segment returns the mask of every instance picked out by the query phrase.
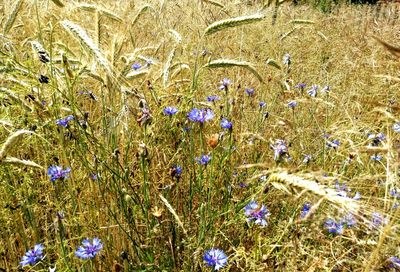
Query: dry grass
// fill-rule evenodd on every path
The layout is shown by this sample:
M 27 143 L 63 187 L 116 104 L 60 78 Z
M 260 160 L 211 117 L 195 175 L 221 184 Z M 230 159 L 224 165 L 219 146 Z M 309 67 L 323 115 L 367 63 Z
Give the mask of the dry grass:
M 79 2 L 58 0 L 54 1 L 17 1 L 3 4 L 4 17 L 1 21 L 0 50 L 0 167 L 0 268 L 6 271 L 17 271 L 24 253 L 38 243 L 44 244 L 45 258 L 34 266 L 29 266 L 30 271 L 48 271 L 50 266 L 60 271 L 209 271 L 202 258 L 205 250 L 213 247 L 222 249 L 229 257 L 224 271 L 388 271 L 390 256 L 399 256 L 398 209 L 392 207 L 398 200 L 389 193 L 399 186 L 398 176 L 400 135 L 392 129 L 399 118 L 400 61 L 398 55 L 400 40 L 399 9 L 394 5 L 379 10 L 366 6 L 340 6 L 327 15 L 307 6 L 280 3 L 278 8 L 256 1 L 96 1 Z M 85 237 L 99 237 L 105 246 L 92 261 L 79 260 L 74 253 Z M 264 204 L 271 214 L 265 227 L 247 222 L 243 209 L 252 200 Z M 351 212 L 357 223 L 336 236 L 323 226 L 328 218 L 339 220 Z M 187 115 L 194 108 L 211 108 L 215 114 L 213 119 L 200 125 L 189 120 Z M 52 164 L 71 169 L 68 178 L 51 181 L 46 171 Z M 273 157 L 279 139 L 284 140 L 288 152 Z M 211 155 L 211 160 L 206 166 L 198 164 L 196 158 L 203 154 Z M 166 106 L 175 106 L 180 110 L 172 117 L 162 113 Z M 223 130 L 220 124 L 223 117 L 233 122 L 233 130 Z M 313 83 L 321 86 L 315 98 L 307 94 Z M 311 203 L 310 213 L 301 219 L 302 206 L 307 202 Z M 70 115 L 74 116 L 65 127 L 55 124 Z M 385 133 L 386 138 L 380 142 L 367 135 Z M 220 100 L 210 103 L 205 97 L 218 94 Z M 38 58 L 41 51 L 51 60 L 45 63 Z M 219 89 L 224 78 L 230 79 L 231 84 Z M 298 101 L 297 108 L 288 108 L 289 101 Z M 381 161 L 371 161 L 371 155 L 382 155 Z M 338 195 L 343 182 L 350 189 Z M 175 165 L 182 166 L 182 174 L 177 177 Z M 286 53 L 290 54 L 290 63 L 281 61 Z M 143 66 L 135 70 L 130 66 L 137 61 Z M 332 87 L 329 93 L 320 92 L 325 85 Z M 38 82 L 41 75 L 48 77 L 48 83 Z M 295 86 L 299 83 L 308 84 L 303 91 Z M 308 163 L 303 162 L 305 154 L 312 155 Z M 245 89 L 254 89 L 254 94 L 247 94 Z M 360 191 L 361 199 L 352 199 Z M 383 217 L 372 217 L 378 211 Z M 260 108 L 259 101 L 267 102 Z

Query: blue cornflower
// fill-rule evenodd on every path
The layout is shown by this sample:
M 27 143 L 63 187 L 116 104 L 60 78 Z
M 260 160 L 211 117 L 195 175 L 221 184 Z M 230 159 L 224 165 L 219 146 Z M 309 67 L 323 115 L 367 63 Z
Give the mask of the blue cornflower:
M 307 85 L 306 83 L 299 83 L 293 87 L 303 90 Z
M 255 92 L 254 88 L 246 88 L 245 91 L 249 96 L 253 96 Z
M 260 208 L 259 205 L 256 201 L 251 201 L 250 203 L 246 205 L 244 209 L 244 213 L 247 218 L 248 223 L 249 222 L 253 222 L 262 226 L 267 226 L 268 223 L 267 220 L 270 215 L 268 209 L 262 204 Z
M 142 66 L 140 63 L 136 62 L 132 65 L 132 69 L 137 70 L 141 68 Z
M 336 139 L 331 141 L 327 140 L 326 139 L 326 144 L 327 148 L 331 148 L 336 149 L 340 146 L 340 141 Z
M 207 155 L 203 155 L 205 154 L 201 155 L 200 157 L 196 157 L 195 159 L 199 164 L 203 165 L 207 165 L 211 159 L 211 156 Z
M 317 91 L 319 87 L 318 85 L 312 85 L 311 89 L 306 92 L 312 97 L 316 97 L 317 95 Z
M 301 218 L 305 218 L 309 212 L 311 208 L 311 203 L 309 202 L 307 202 L 303 205 L 300 216 Z
M 375 154 L 373 155 L 371 155 L 370 158 L 372 161 L 381 161 L 383 157 L 381 156 L 383 155 Z
M 178 165 L 173 164 L 170 170 L 170 172 L 171 176 L 175 178 L 179 178 L 181 176 L 182 172 L 182 167 Z
M 36 244 L 33 249 L 28 250 L 22 258 L 21 262 L 20 260 L 20 265 L 24 266 L 22 267 L 29 265 L 33 265 L 44 258 L 43 253 L 44 246 L 41 244 Z
M 266 102 L 262 101 L 259 102 L 259 107 L 262 108 L 266 106 L 268 104 Z
M 283 57 L 283 63 L 288 66 L 291 64 L 291 57 L 289 53 L 286 53 Z
M 70 173 L 71 169 L 72 168 L 67 168 L 64 170 L 59 166 L 55 166 L 53 165 L 49 167 L 47 173 L 50 177 L 50 181 L 54 182 L 55 180 L 60 179 L 62 180 L 68 178 L 68 174 Z
M 228 87 L 231 83 L 230 79 L 226 78 L 225 78 L 219 83 L 221 84 L 219 88 L 219 90 L 228 90 Z
M 165 115 L 169 115 L 171 116 L 177 113 L 178 111 L 178 109 L 177 108 L 168 106 L 169 107 L 165 107 L 163 111 Z
M 390 190 L 390 195 L 395 198 L 398 199 L 400 199 L 400 190 L 398 188 L 394 188 Z
M 348 189 L 345 183 L 342 183 L 342 185 L 339 184 L 341 183 L 337 180 L 336 179 L 335 186 L 335 187 L 338 192 L 338 196 L 344 197 L 346 198 L 350 198 L 348 195 L 349 192 L 351 192 L 351 189 Z M 354 200 L 359 200 L 361 198 L 361 194 L 358 192 L 356 192 L 354 196 L 352 198 Z
M 213 102 L 221 100 L 221 98 L 219 96 L 215 95 L 210 95 L 212 96 L 207 96 L 207 101 L 209 102 Z
M 343 232 L 344 227 L 343 223 L 339 222 L 337 222 L 333 219 L 327 219 L 324 224 L 324 226 L 327 230 L 328 232 L 336 235 L 337 234 L 342 234 Z
M 233 124 L 232 126 L 232 122 L 231 122 L 225 118 L 223 118 L 220 124 L 221 126 L 221 128 L 225 129 L 232 130 Z
M 103 247 L 103 243 L 102 245 L 100 238 L 93 238 L 92 242 L 87 238 L 82 241 L 82 246 L 79 247 L 75 252 L 75 256 L 81 259 L 91 259 L 95 257 Z
M 284 140 L 278 139 L 273 146 L 272 144 L 271 147 L 274 151 L 274 159 L 275 161 L 279 161 L 284 155 L 288 156 L 288 149 L 286 144 Z
M 71 115 L 67 116 L 66 118 L 62 119 L 60 119 L 56 120 L 56 124 L 61 126 L 66 127 L 68 126 L 68 122 L 74 119 L 75 118 Z
M 289 106 L 287 107 L 294 109 L 298 104 L 298 102 L 296 101 L 290 101 L 287 105 Z
M 394 268 L 396 270 L 400 270 L 400 258 L 396 257 L 397 256 L 393 256 L 389 258 L 388 261 L 390 262 L 389 266 L 390 268 Z
M 376 134 L 369 133 L 367 138 L 372 140 L 371 146 L 377 146 L 386 139 L 386 135 L 383 133 L 379 133 L 375 135 Z
M 356 224 L 356 219 L 353 214 L 349 213 L 347 214 L 341 219 L 340 223 L 346 225 L 346 227 L 350 228 L 351 227 L 355 226 Z
M 305 164 L 307 164 L 311 161 L 312 157 L 311 155 L 307 154 L 306 155 L 305 153 L 304 158 L 302 162 Z
M 212 110 L 210 109 L 200 109 L 194 108 L 189 112 L 188 117 L 191 121 L 196 122 L 204 123 L 205 122 L 213 119 L 214 118 L 214 114 Z
M 228 257 L 226 255 L 222 250 L 213 248 L 206 251 L 203 257 L 203 259 L 206 263 L 207 266 L 211 267 L 216 271 L 225 266 L 226 266 Z
M 395 122 L 397 123 L 393 124 L 392 128 L 396 133 L 400 133 L 400 122 Z
M 378 212 L 373 212 L 371 215 L 372 218 L 370 222 L 370 228 L 377 228 L 381 226 L 382 225 L 386 225 L 388 222 L 388 218 L 386 218 L 381 214 Z

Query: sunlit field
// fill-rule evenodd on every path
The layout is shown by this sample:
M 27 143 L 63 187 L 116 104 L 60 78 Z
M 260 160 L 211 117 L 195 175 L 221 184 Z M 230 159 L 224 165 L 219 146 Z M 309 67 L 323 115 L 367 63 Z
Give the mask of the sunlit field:
M 398 173 L 400 144 L 400 4 L 361 5 L 341 4 L 322 9 L 317 6 L 287 2 L 186 0 L 180 1 L 115 1 L 18 0 L 0 2 L 0 271 L 400 271 L 400 186 Z

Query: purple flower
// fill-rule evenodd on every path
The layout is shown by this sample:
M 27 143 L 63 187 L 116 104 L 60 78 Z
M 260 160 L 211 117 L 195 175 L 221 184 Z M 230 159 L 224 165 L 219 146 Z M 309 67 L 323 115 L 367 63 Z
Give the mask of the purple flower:
M 92 241 L 92 243 L 89 239 L 85 239 L 81 242 L 83 246 L 81 246 L 75 251 L 76 258 L 77 257 L 81 259 L 91 259 L 95 257 L 103 247 L 103 244 L 102 244 L 100 239 L 96 238 L 95 237 Z
M 212 96 L 208 96 L 207 99 L 208 102 L 213 102 L 221 100 L 221 98 L 219 96 L 215 95 L 210 95 Z
M 176 164 L 172 165 L 170 172 L 171 176 L 178 179 L 178 177 L 179 179 L 182 173 L 182 167 L 178 165 L 174 165 Z
M 311 203 L 309 202 L 307 202 L 303 205 L 300 216 L 301 218 L 305 218 L 309 212 L 311 208 Z
M 345 224 L 348 228 L 352 227 L 356 225 L 356 220 L 353 214 L 349 213 L 345 215 L 340 222 L 341 224 Z
M 246 88 L 245 91 L 249 96 L 253 96 L 255 92 L 256 91 L 252 88 Z
M 266 106 L 267 105 L 266 102 L 262 101 L 259 102 L 259 107 L 262 108 Z
M 165 107 L 163 111 L 165 115 L 169 115 L 171 116 L 177 113 L 178 111 L 178 109 L 177 108 L 168 106 L 169 107 Z
M 290 101 L 287 105 L 289 106 L 287 107 L 294 109 L 298 104 L 298 102 L 296 101 Z
M 317 95 L 317 91 L 319 87 L 318 85 L 312 85 L 311 89 L 306 92 L 312 97 L 316 97 Z
M 327 140 L 326 139 L 326 144 L 327 148 L 331 148 L 336 149 L 340 146 L 340 141 L 336 139 L 331 141 Z
M 275 161 L 279 161 L 284 155 L 288 155 L 288 149 L 286 144 L 284 140 L 278 139 L 273 146 L 272 144 L 271 147 L 274 151 L 274 159 Z
M 370 222 L 370 228 L 372 229 L 380 227 L 382 225 L 386 225 L 388 222 L 388 218 L 386 218 L 381 214 L 378 212 L 373 212 L 371 215 L 372 218 Z
M 244 213 L 247 218 L 248 223 L 249 222 L 253 222 L 262 226 L 263 227 L 268 225 L 267 220 L 270 214 L 268 210 L 263 204 L 259 208 L 259 204 L 255 201 L 251 201 L 250 203 L 246 205 L 244 209 Z
M 225 266 L 226 266 L 228 257 L 226 255 L 222 250 L 218 249 L 211 248 L 204 253 L 203 259 L 206 263 L 207 266 L 212 267 L 212 269 L 216 271 Z
M 223 118 L 220 124 L 221 126 L 221 128 L 225 129 L 232 130 L 232 122 L 231 122 L 225 118 Z
M 392 128 L 396 133 L 400 133 L 400 122 L 395 122 L 397 123 L 393 124 Z
M 348 189 L 345 183 L 341 183 L 343 184 L 341 186 L 338 180 L 336 180 L 335 187 L 338 192 L 338 196 L 339 196 L 347 198 L 351 198 L 348 195 L 349 192 L 351 192 L 351 189 Z M 361 194 L 358 192 L 356 192 L 354 196 L 352 198 L 353 200 L 357 200 L 361 199 Z
M 204 123 L 204 122 L 212 120 L 214 118 L 214 114 L 212 110 L 210 109 L 200 109 L 194 108 L 189 112 L 188 117 L 189 119 L 194 122 Z
M 228 78 L 224 78 L 220 83 L 221 84 L 219 88 L 219 90 L 228 90 L 228 86 L 232 83 L 231 82 Z
M 56 120 L 56 124 L 64 127 L 68 127 L 68 122 L 74 119 L 75 118 L 71 115 L 67 116 L 66 118 L 62 119 L 60 119 Z
M 390 262 L 389 266 L 390 268 L 394 268 L 396 270 L 400 270 L 400 259 L 398 257 L 394 256 L 391 257 L 387 260 Z
M 305 83 L 299 83 L 293 87 L 303 90 L 305 89 L 303 88 L 305 88 L 307 84 Z
M 372 140 L 371 146 L 377 146 L 386 139 L 386 135 L 383 133 L 379 133 L 375 135 L 376 134 L 369 133 L 367 138 Z
M 288 66 L 291 64 L 291 57 L 289 53 L 286 53 L 283 58 L 283 63 Z
M 67 168 L 64 170 L 59 166 L 55 166 L 53 165 L 49 167 L 47 173 L 50 177 L 50 181 L 54 182 L 55 180 L 59 179 L 63 180 L 67 178 L 68 178 L 68 174 L 70 173 L 71 169 L 72 168 Z
M 311 155 L 307 154 L 306 155 L 305 153 L 304 158 L 302 162 L 305 164 L 307 164 L 311 161 L 312 157 Z
M 22 259 L 20 263 L 23 267 L 29 265 L 33 265 L 44 258 L 43 253 L 44 246 L 41 244 L 36 244 L 33 249 L 28 250 L 22 258 Z
M 383 157 L 381 156 L 383 155 L 375 154 L 373 155 L 371 155 L 370 158 L 372 161 L 377 161 L 375 162 L 381 161 Z
M 140 63 L 136 62 L 132 65 L 132 69 L 137 70 L 141 68 L 142 66 Z
M 207 165 L 211 159 L 211 156 L 207 155 L 203 155 L 205 154 L 201 155 L 200 157 L 196 157 L 195 159 L 199 164 L 203 165 Z
M 343 232 L 344 227 L 343 223 L 337 222 L 333 219 L 327 219 L 324 224 L 324 226 L 327 230 L 328 232 L 336 235 L 338 234 L 342 234 Z

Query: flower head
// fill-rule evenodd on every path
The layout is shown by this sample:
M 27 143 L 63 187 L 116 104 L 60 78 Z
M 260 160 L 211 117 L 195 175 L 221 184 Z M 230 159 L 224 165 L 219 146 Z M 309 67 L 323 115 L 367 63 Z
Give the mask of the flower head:
M 345 225 L 345 226 L 349 228 L 355 226 L 356 224 L 356 219 L 353 214 L 349 213 L 347 214 L 341 219 L 340 223 Z
M 329 87 L 331 86 L 326 85 L 328 86 L 323 87 L 320 91 L 322 94 L 329 93 L 331 88 Z
M 253 96 L 255 92 L 254 88 L 246 88 L 245 91 L 249 96 Z
M 307 202 L 303 205 L 300 216 L 301 218 L 305 218 L 309 212 L 311 208 L 311 203 L 309 202 Z
M 219 83 L 221 84 L 219 88 L 219 90 L 228 90 L 228 87 L 231 83 L 230 79 L 226 78 L 225 78 Z
M 311 161 L 312 157 L 311 155 L 307 154 L 306 155 L 305 153 L 304 158 L 302 162 L 305 164 L 307 164 Z
M 289 53 L 286 53 L 283 57 L 283 64 L 287 65 L 288 67 L 291 63 L 291 57 Z
M 207 155 L 203 155 L 205 154 L 201 155 L 200 157 L 196 157 L 195 159 L 199 164 L 203 165 L 207 165 L 211 159 L 211 156 Z
M 221 126 L 221 128 L 225 129 L 232 130 L 233 124 L 232 126 L 232 122 L 231 122 L 225 118 L 223 118 L 220 124 Z
M 210 95 L 212 96 L 207 96 L 207 101 L 209 102 L 213 102 L 221 100 L 221 98 L 219 96 L 215 95 Z
M 305 83 L 298 83 L 298 84 L 293 87 L 303 90 L 304 90 L 304 88 L 308 85 Z
M 317 95 L 317 91 L 319 87 L 318 85 L 312 85 L 311 89 L 306 92 L 312 97 L 316 97 Z
M 213 270 L 219 270 L 219 269 L 224 267 L 227 263 L 227 259 L 228 259 L 225 253 L 222 250 L 213 248 L 206 251 L 203 257 L 203 259 L 206 263 L 206 265 L 213 268 Z
M 327 148 L 331 148 L 336 149 L 340 146 L 340 141 L 336 139 L 332 140 L 333 141 L 326 140 L 326 144 Z
M 194 122 L 204 123 L 204 122 L 212 120 L 214 118 L 214 114 L 212 110 L 210 109 L 200 109 L 194 108 L 189 112 L 188 117 L 189 119 Z
M 246 205 L 244 209 L 244 213 L 247 218 L 248 223 L 249 222 L 253 222 L 262 226 L 267 226 L 267 220 L 270 214 L 267 208 L 262 204 L 260 208 L 259 204 L 255 201 L 251 201 L 250 203 Z
M 390 268 L 394 268 L 396 270 L 400 270 L 400 258 L 396 257 L 397 256 L 393 256 L 389 258 L 388 261 L 390 262 L 389 266 Z
M 397 123 L 393 124 L 392 128 L 396 133 L 400 133 L 400 122 L 395 122 Z
M 43 253 L 44 246 L 41 244 L 36 244 L 33 249 L 28 250 L 22 258 L 20 263 L 23 267 L 29 265 L 33 265 L 44 258 Z
M 281 160 L 281 159 L 285 154 L 287 157 L 288 153 L 288 149 L 285 141 L 280 139 L 279 139 L 277 140 L 276 140 L 275 144 L 271 146 L 274 151 L 274 160 L 277 161 Z
M 69 120 L 70 121 L 74 119 L 75 118 L 71 115 L 68 116 L 63 119 L 60 119 L 56 120 L 56 124 L 64 127 L 68 127 Z
M 375 161 L 377 162 L 382 160 L 383 157 L 381 156 L 383 155 L 375 154 L 370 156 L 370 160 Z
M 344 227 L 343 223 L 339 222 L 337 222 L 333 219 L 327 219 L 324 224 L 324 226 L 327 230 L 328 232 L 336 235 L 337 234 L 342 234 L 343 232 Z
M 259 102 L 259 107 L 262 108 L 266 106 L 268 104 L 266 102 L 262 101 Z
M 137 70 L 141 68 L 143 66 L 138 62 L 136 62 L 132 65 L 132 69 Z
M 298 102 L 296 101 L 290 101 L 287 105 L 289 106 L 287 107 L 294 109 L 298 104 Z
M 64 170 L 59 166 L 55 166 L 53 165 L 49 167 L 47 173 L 50 177 L 50 181 L 54 182 L 55 180 L 59 179 L 63 180 L 67 178 L 68 178 L 68 174 L 70 173 L 71 169 L 72 168 L 67 168 Z
M 81 259 L 91 259 L 95 257 L 103 247 L 103 244 L 102 244 L 100 239 L 96 238 L 93 238 L 92 243 L 89 239 L 85 239 L 81 242 L 83 246 L 81 246 L 75 251 L 76 258 L 77 257 Z
M 388 223 L 388 219 L 386 216 L 386 218 L 381 214 L 378 212 L 373 212 L 371 215 L 370 228 L 373 229 L 379 228 L 382 225 L 386 225 Z
M 369 133 L 367 138 L 372 140 L 371 146 L 377 146 L 386 139 L 386 135 L 384 133 L 372 134 L 374 133 Z
M 171 169 L 170 170 L 170 175 L 175 178 L 179 179 L 182 173 L 182 167 L 178 165 L 174 165 L 176 164 L 172 165 Z
M 177 113 L 178 111 L 178 109 L 177 108 L 168 106 L 169 107 L 165 107 L 163 111 L 165 115 L 167 115 L 171 116 Z

